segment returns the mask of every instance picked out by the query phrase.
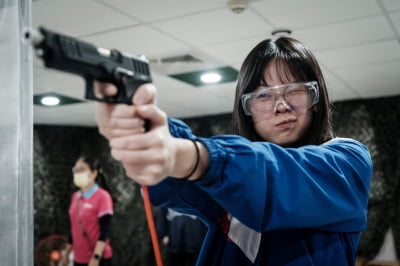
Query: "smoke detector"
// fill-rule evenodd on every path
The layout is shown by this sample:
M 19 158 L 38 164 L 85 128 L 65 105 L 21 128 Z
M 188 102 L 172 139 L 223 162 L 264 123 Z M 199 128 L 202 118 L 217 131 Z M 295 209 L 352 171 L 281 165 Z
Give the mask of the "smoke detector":
M 235 13 L 238 14 L 242 13 L 247 7 L 247 0 L 228 0 L 228 2 L 227 4 L 230 10 Z

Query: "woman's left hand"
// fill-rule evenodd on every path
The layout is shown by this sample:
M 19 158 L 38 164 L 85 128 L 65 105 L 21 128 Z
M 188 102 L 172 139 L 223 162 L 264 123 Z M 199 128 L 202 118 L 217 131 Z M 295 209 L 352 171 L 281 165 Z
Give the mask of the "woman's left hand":
M 91 258 L 90 262 L 89 262 L 88 266 L 99 266 L 99 262 L 101 262 L 97 259 Z

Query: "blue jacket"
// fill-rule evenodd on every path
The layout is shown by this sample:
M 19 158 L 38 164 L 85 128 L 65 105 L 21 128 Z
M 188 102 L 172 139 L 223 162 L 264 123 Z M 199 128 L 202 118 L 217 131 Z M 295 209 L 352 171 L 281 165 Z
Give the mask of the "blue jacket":
M 263 266 L 298 265 L 339 266 L 354 265 L 356 250 L 361 232 L 366 228 L 366 220 L 369 189 L 372 173 L 372 162 L 367 148 L 357 141 L 350 139 L 336 138 L 322 145 L 310 145 L 297 148 L 286 148 L 267 142 L 252 142 L 242 137 L 233 135 L 223 135 L 210 138 L 195 138 L 206 146 L 210 155 L 209 165 L 201 179 L 195 182 L 169 178 L 157 185 L 150 187 L 150 194 L 153 204 L 167 206 L 179 212 L 197 215 L 208 225 L 208 232 L 198 260 L 197 266 Z M 189 128 L 182 121 L 169 119 L 170 132 L 173 136 L 185 138 L 194 138 Z

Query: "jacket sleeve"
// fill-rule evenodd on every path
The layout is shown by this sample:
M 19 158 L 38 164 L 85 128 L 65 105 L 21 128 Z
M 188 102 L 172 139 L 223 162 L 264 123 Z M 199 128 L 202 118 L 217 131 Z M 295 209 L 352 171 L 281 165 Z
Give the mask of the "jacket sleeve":
M 298 148 L 284 148 L 268 142 L 251 142 L 239 136 L 220 136 L 201 140 L 211 155 L 209 167 L 203 177 L 195 183 L 225 209 L 244 224 L 259 232 L 293 228 L 315 228 L 323 230 L 348 232 L 364 230 L 366 226 L 366 218 L 369 187 L 372 174 L 372 162 L 367 148 L 356 140 L 338 138 L 322 145 L 311 145 Z
M 207 225 L 219 218 L 226 212 L 214 199 L 193 182 L 172 178 L 168 178 L 159 184 L 148 187 L 151 201 L 153 205 L 168 207 L 178 212 L 197 216 Z M 179 120 L 169 118 L 169 126 L 171 134 L 176 137 L 191 139 L 195 138 L 190 129 L 186 124 Z
M 181 212 L 193 214 L 206 219 L 215 219 L 225 211 L 229 213 L 249 227 L 260 232 L 296 228 L 314 228 L 323 230 L 347 232 L 364 230 L 366 226 L 366 217 L 369 187 L 372 174 L 372 162 L 367 148 L 359 142 L 349 139 L 335 139 L 323 145 L 311 145 L 298 148 L 284 148 L 268 142 L 252 142 L 240 136 L 226 135 L 209 138 L 196 138 L 205 145 L 210 155 L 209 165 L 201 179 L 195 182 L 178 180 L 169 178 L 153 188 L 152 198 L 154 202 L 172 207 Z M 185 124 L 175 120 L 170 120 L 170 129 L 173 136 L 185 138 L 194 138 Z

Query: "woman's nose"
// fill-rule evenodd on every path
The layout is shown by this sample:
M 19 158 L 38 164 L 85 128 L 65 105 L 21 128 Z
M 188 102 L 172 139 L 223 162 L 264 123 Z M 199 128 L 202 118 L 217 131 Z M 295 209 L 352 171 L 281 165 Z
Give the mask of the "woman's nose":
M 281 113 L 292 110 L 290 106 L 283 97 L 280 97 L 276 100 L 274 108 L 274 112 L 278 112 Z

